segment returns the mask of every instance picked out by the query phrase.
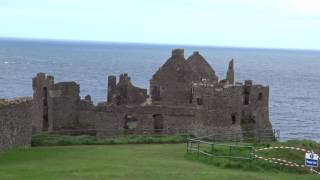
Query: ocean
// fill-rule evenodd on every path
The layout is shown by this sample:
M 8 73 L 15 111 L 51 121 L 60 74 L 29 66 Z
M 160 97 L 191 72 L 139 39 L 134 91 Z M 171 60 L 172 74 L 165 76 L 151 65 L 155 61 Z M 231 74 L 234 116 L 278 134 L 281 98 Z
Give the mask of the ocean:
M 54 76 L 56 81 L 75 81 L 81 85 L 81 97 L 90 94 L 95 103 L 106 100 L 106 84 L 108 75 L 118 75 L 122 73 L 128 73 L 136 86 L 148 88 L 151 77 L 170 56 L 172 48 L 185 48 L 185 58 L 191 55 L 193 51 L 199 51 L 213 67 L 220 79 L 225 78 L 227 68 L 229 60 L 235 58 L 235 76 L 237 81 L 243 81 L 250 78 L 254 83 L 270 85 L 270 119 L 274 128 L 281 131 L 281 140 L 294 139 L 312 139 L 320 142 L 320 51 L 264 49 L 190 46 L 176 45 L 161 45 L 116 43 L 82 42 L 43 41 L 10 39 L 1 39 L 0 44 L 0 98 L 11 98 L 25 96 L 32 96 L 32 78 L 40 71 Z

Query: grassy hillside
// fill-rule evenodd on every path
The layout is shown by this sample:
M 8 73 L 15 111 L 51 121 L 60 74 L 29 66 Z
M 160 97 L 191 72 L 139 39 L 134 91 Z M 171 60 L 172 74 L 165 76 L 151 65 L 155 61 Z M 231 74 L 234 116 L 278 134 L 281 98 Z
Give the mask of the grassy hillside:
M 67 179 L 65 180 L 74 179 L 135 179 L 139 180 L 148 179 L 206 179 L 231 180 L 229 179 L 246 180 L 250 179 L 259 180 L 288 180 L 319 179 L 319 176 L 305 175 L 290 173 L 263 171 L 252 171 L 232 169 L 227 169 L 210 165 L 196 161 L 188 160 L 185 158 L 186 148 L 185 144 L 156 144 L 142 145 L 137 144 L 133 145 L 115 145 L 93 146 L 72 146 L 50 147 L 37 147 L 29 149 L 16 150 L 8 152 L 4 152 L 0 153 L 0 180 L 9 179 Z
M 186 155 L 186 159 L 195 160 L 208 164 L 224 168 L 236 169 L 240 169 L 257 172 L 258 171 L 267 171 L 277 173 L 288 172 L 298 174 L 305 174 L 309 173 L 309 169 L 307 168 L 285 166 L 284 164 L 288 164 L 288 161 L 295 164 L 300 166 L 304 164 L 305 152 L 299 150 L 291 149 L 293 147 L 309 150 L 314 150 L 314 152 L 320 152 L 320 145 L 314 141 L 304 140 L 297 141 L 293 140 L 285 142 L 272 142 L 263 144 L 238 144 L 239 146 L 230 146 L 227 144 L 214 144 L 214 146 L 210 145 L 212 144 L 201 143 L 198 149 L 205 153 L 213 154 L 215 158 L 206 155 L 195 151 Z M 267 148 L 272 147 L 283 147 L 281 148 L 274 148 L 260 151 L 256 151 L 255 154 L 267 160 L 267 161 L 258 158 L 254 161 L 248 160 L 242 160 L 235 158 L 217 158 L 220 156 L 227 156 L 247 158 L 251 159 L 252 155 L 252 146 L 255 149 Z M 281 161 L 282 165 L 279 165 L 279 161 L 276 161 L 276 159 L 286 160 L 286 163 L 282 162 Z M 314 170 L 320 171 L 319 167 Z M 194 144 L 195 148 L 197 148 L 197 144 Z M 271 160 L 274 163 L 270 163 Z M 240 146 L 242 145 L 247 145 L 245 146 Z

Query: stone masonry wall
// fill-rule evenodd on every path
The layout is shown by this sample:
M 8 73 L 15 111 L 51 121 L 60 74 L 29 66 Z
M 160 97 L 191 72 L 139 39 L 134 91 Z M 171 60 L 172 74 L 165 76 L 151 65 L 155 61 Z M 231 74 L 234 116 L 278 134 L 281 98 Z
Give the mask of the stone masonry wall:
M 34 132 L 48 131 L 49 125 L 48 105 L 50 102 L 49 96 L 49 91 L 53 88 L 54 84 L 54 77 L 52 76 L 47 75 L 44 73 L 38 73 L 33 79 L 32 85 L 33 87 L 33 99 L 32 120 L 32 127 Z
M 31 143 L 32 127 L 31 113 L 32 107 L 32 100 L 28 99 L 18 100 L 0 100 L 0 150 L 4 150 L 19 147 L 29 147 Z
M 78 106 L 80 102 L 80 95 L 79 97 L 80 88 L 78 84 L 74 82 L 62 82 L 60 83 L 56 83 L 53 88 L 49 93 L 49 118 L 50 130 L 56 131 L 59 130 L 68 129 L 72 129 L 77 128 L 78 120 Z
M 207 84 L 196 84 L 193 89 L 193 99 L 192 103 L 199 108 L 196 114 L 197 123 L 195 129 L 197 129 L 199 134 L 210 134 L 217 130 L 222 131 L 229 130 L 241 131 L 241 125 L 242 103 L 242 86 L 228 86 L 221 88 L 217 88 Z
M 268 129 L 272 129 L 272 126 L 269 120 L 269 89 L 268 85 L 267 87 L 259 85 L 253 85 L 251 88 L 249 96 L 249 101 L 248 105 L 243 105 L 242 124 L 243 128 L 247 130 L 255 130 Z
M 118 106 L 114 107 L 102 108 L 98 109 L 95 117 L 96 119 L 96 129 L 103 131 L 98 132 L 98 136 L 102 136 L 113 135 L 117 133 L 122 133 L 121 129 L 122 130 L 132 130 L 132 132 L 139 133 L 144 129 L 149 131 L 156 129 L 163 129 L 167 130 L 174 129 L 190 129 L 194 126 L 195 115 L 194 108 L 178 107 L 167 107 L 151 105 L 149 106 Z M 134 128 L 127 127 L 133 124 Z M 161 131 L 157 132 L 161 134 Z

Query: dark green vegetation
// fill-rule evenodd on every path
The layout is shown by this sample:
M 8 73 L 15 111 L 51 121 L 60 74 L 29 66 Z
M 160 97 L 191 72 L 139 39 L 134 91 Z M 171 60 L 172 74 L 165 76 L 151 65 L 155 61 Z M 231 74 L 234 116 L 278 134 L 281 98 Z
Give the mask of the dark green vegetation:
M 0 180 L 11 179 L 30 179 L 34 180 L 59 179 L 67 180 L 74 179 L 121 179 L 125 180 L 130 179 L 145 180 L 154 179 L 193 179 L 195 180 L 204 179 L 231 180 L 229 179 L 246 180 L 296 180 L 318 180 L 319 176 L 297 174 L 284 172 L 260 171 L 256 172 L 243 170 L 222 168 L 205 164 L 197 161 L 188 160 L 184 157 L 186 152 L 186 144 L 150 144 L 146 145 L 140 144 L 132 145 L 83 146 L 38 147 L 28 149 L 14 150 L 0 153 Z
M 181 143 L 186 142 L 188 135 L 166 135 L 168 136 L 162 135 L 147 136 L 139 135 L 141 136 L 136 135 L 132 135 L 122 136 L 111 138 L 98 138 L 94 136 L 84 135 L 79 136 L 59 135 L 40 134 L 32 136 L 32 146 L 55 146 L 78 145 L 101 145 L 124 144 L 150 144 L 155 143 L 159 144 L 164 143 Z
M 186 155 L 186 159 L 196 160 L 212 165 L 224 168 L 241 169 L 248 171 L 253 171 L 258 172 L 267 171 L 279 173 L 284 172 L 299 174 L 305 174 L 309 173 L 308 169 L 304 168 L 290 167 L 274 164 L 258 159 L 253 161 L 249 160 L 238 159 L 239 157 L 244 158 L 251 158 L 251 149 L 244 146 L 229 146 L 225 144 L 217 144 L 213 145 L 204 144 L 200 144 L 199 149 L 203 152 L 209 153 L 214 155 L 214 157 L 209 157 L 201 153 L 197 153 L 195 150 L 191 155 L 190 153 Z M 300 165 L 304 165 L 304 159 L 305 153 L 301 151 L 294 150 L 288 149 L 273 149 L 271 150 L 256 151 L 256 155 L 266 158 L 273 158 L 286 160 Z M 304 141 L 289 141 L 280 143 L 280 142 L 260 144 L 253 144 L 252 146 L 256 149 L 267 147 L 285 146 L 296 147 L 305 149 L 309 150 L 313 150 L 318 153 L 320 152 L 320 145 L 315 142 L 306 140 Z M 223 156 L 229 156 L 234 158 L 220 158 Z M 317 170 L 319 171 L 319 167 Z

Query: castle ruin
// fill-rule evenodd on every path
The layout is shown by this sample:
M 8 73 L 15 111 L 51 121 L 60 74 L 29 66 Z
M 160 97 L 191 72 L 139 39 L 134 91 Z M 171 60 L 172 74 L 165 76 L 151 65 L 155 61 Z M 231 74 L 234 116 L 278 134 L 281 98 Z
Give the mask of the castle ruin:
M 33 79 L 33 101 L 27 107 L 32 123 L 32 132 L 52 132 L 68 130 L 95 130 L 97 136 L 105 136 L 118 134 L 129 130 L 134 133 L 142 129 L 148 129 L 158 133 L 170 129 L 181 129 L 192 130 L 193 135 L 202 135 L 229 130 L 242 131 L 262 129 L 271 130 L 272 126 L 269 120 L 269 86 L 255 85 L 251 80 L 247 80 L 243 83 L 235 82 L 234 71 L 234 60 L 230 61 L 225 79 L 220 80 L 213 69 L 199 52 L 194 52 L 189 58 L 185 59 L 183 49 L 174 49 L 171 56 L 151 78 L 149 92 L 145 89 L 134 86 L 128 74 L 121 74 L 118 80 L 116 76 L 108 76 L 106 101 L 94 105 L 89 94 L 82 100 L 80 96 L 80 85 L 74 82 L 55 82 L 53 77 L 40 72 Z

